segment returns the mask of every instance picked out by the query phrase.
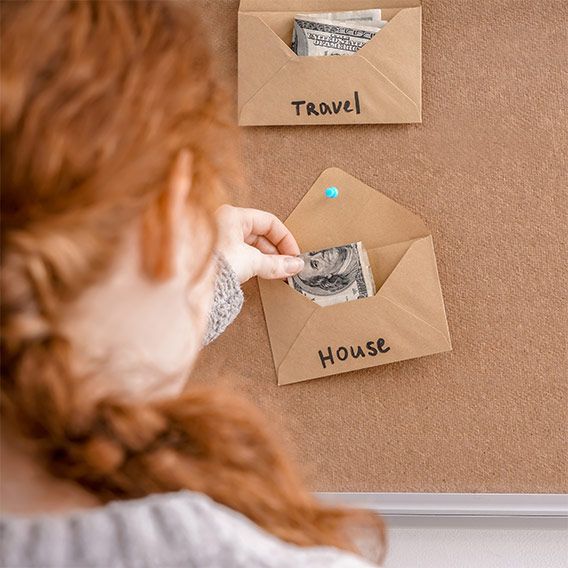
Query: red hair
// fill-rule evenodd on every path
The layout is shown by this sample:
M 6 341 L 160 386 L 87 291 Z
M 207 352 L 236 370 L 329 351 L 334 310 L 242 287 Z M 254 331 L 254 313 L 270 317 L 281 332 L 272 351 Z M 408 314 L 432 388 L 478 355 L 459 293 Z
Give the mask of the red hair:
M 180 3 L 139 1 L 123 2 L 62 0 L 57 2 L 1 3 L 1 122 L 2 168 L 1 249 L 2 400 L 3 418 L 35 442 L 39 456 L 51 473 L 82 485 L 104 501 L 136 498 L 155 493 L 188 489 L 202 492 L 245 515 L 278 537 L 300 545 L 330 545 L 354 551 L 353 528 L 371 528 L 380 549 L 385 550 L 383 522 L 371 512 L 325 507 L 313 498 L 282 451 L 260 412 L 244 399 L 217 389 L 193 389 L 169 401 L 129 404 L 121 400 L 89 397 L 85 382 L 73 376 L 71 343 L 59 329 L 60 314 L 68 301 L 79 296 L 90 284 L 103 278 L 128 222 L 143 218 L 146 232 L 159 231 L 163 193 L 177 155 L 187 149 L 193 157 L 193 175 L 189 206 L 209 222 L 214 246 L 213 211 L 220 202 L 223 179 L 235 176 L 235 131 L 226 97 L 215 80 L 215 70 L 203 30 L 190 7 Z M 154 251 L 146 245 L 146 270 L 150 278 L 168 278 L 167 241 L 153 235 L 151 241 L 161 243 Z

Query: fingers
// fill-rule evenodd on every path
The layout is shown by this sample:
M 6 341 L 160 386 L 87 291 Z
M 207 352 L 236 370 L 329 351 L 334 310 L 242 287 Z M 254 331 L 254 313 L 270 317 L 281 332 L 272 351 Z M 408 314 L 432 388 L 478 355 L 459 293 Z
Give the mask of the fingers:
M 240 209 L 245 230 L 245 238 L 251 235 L 264 237 L 274 245 L 280 254 L 293 256 L 300 254 L 300 250 L 295 239 L 292 234 L 276 216 L 270 213 L 254 209 Z
M 279 252 L 275 245 L 271 243 L 268 239 L 262 236 L 256 235 L 251 235 L 245 239 L 245 243 L 256 248 L 260 251 L 265 254 L 278 255 Z
M 304 264 L 303 260 L 299 258 L 291 256 L 259 254 L 257 258 L 257 264 L 255 272 L 259 277 L 266 279 L 280 279 L 295 275 L 303 268 Z

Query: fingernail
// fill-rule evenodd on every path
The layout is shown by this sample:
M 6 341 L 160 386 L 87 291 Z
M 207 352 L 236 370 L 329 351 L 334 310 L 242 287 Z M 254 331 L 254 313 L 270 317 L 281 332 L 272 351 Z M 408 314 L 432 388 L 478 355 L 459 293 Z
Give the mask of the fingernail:
M 290 257 L 285 259 L 284 265 L 285 269 L 288 274 L 295 274 L 299 272 L 304 266 L 304 261 L 300 258 Z

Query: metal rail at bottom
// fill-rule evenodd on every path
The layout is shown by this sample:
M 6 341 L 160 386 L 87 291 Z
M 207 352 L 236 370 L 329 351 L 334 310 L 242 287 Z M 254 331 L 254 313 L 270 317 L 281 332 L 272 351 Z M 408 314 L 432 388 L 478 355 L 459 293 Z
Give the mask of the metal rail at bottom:
M 390 527 L 418 527 L 445 528 L 510 529 L 514 528 L 568 530 L 568 494 L 509 494 L 469 493 L 363 493 L 321 492 L 314 494 L 321 500 L 328 504 L 370 509 L 381 515 Z

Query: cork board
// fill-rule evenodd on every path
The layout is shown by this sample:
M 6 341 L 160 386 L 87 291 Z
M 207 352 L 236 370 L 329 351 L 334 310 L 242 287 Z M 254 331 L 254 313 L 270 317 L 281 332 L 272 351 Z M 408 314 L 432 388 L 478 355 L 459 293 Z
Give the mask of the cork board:
M 547 0 L 534 11 L 534 2 L 424 0 L 423 5 L 423 124 L 407 125 L 241 128 L 242 158 L 251 190 L 239 203 L 271 211 L 285 219 L 324 168 L 338 166 L 417 213 L 432 230 L 454 351 L 278 388 L 256 281 L 244 284 L 245 306 L 237 321 L 203 353 L 190 382 L 233 386 L 266 411 L 301 464 L 312 491 L 567 493 L 566 268 L 566 218 L 568 94 L 566 90 L 568 3 Z M 221 71 L 236 99 L 237 0 L 212 2 L 201 0 L 197 3 L 210 28 Z

